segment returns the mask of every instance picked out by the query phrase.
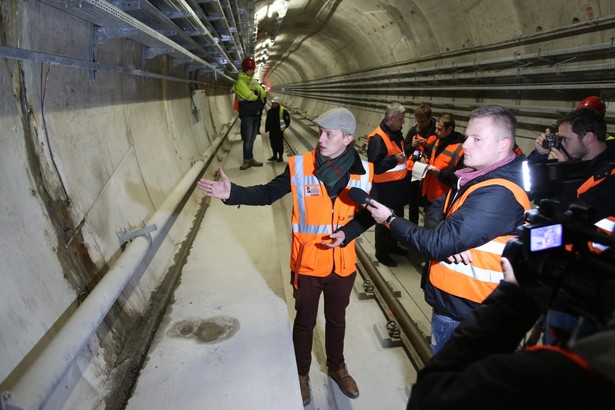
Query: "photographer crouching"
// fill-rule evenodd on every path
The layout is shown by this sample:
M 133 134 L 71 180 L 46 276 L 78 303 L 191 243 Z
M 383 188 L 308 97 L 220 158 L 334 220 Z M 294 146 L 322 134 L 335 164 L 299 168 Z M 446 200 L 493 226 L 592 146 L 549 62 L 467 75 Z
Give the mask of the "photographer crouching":
M 450 340 L 427 364 L 420 372 L 416 383 L 412 388 L 407 409 L 458 409 L 462 408 L 483 409 L 543 409 L 602 408 L 607 403 L 615 404 L 615 328 L 610 328 L 575 342 L 566 347 L 536 346 L 523 350 L 517 350 L 519 343 L 534 324 L 540 313 L 539 306 L 529 293 L 518 286 L 511 266 L 506 258 L 502 258 L 504 279 L 489 297 L 458 326 Z

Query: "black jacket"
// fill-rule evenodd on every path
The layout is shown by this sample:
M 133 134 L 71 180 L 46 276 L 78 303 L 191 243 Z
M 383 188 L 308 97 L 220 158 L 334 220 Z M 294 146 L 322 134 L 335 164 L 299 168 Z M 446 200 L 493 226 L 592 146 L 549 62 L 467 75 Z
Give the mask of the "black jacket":
M 384 205 L 396 209 L 403 206 L 408 203 L 408 194 L 409 190 L 410 172 L 403 180 L 374 183 L 372 196 Z M 398 161 L 394 156 L 388 155 L 388 150 L 385 143 L 380 135 L 375 135 L 368 141 L 367 156 L 367 161 L 374 163 L 374 174 L 381 174 L 393 168 L 398 165 Z M 403 139 L 402 131 L 392 132 L 383 119 L 380 126 L 387 134 L 393 143 L 397 144 L 401 150 Z
M 433 228 L 422 227 L 402 218 L 395 218 L 390 226 L 394 238 L 407 244 L 430 260 L 439 261 L 447 257 L 483 244 L 498 236 L 516 234 L 516 228 L 524 222 L 525 209 L 519 204 L 510 190 L 502 185 L 490 185 L 476 190 L 470 194 L 462 206 L 449 217 L 445 218 L 444 202 L 445 196 L 436 199 L 428 209 L 425 218 L 425 225 Z M 425 299 L 434 309 L 436 313 L 460 320 L 479 305 L 475 302 L 443 292 L 426 280 Z M 513 161 L 467 184 L 459 190 L 456 186 L 451 189 L 451 195 L 459 195 L 478 182 L 494 178 L 501 178 L 509 180 L 523 187 L 521 166 L 523 157 L 516 157 Z
M 610 408 L 615 401 L 614 374 L 601 374 L 587 370 L 558 350 L 546 349 L 517 351 L 518 346 L 539 316 L 539 306 L 529 294 L 517 286 L 501 281 L 493 293 L 456 328 L 451 338 L 418 374 L 416 385 L 412 387 L 407 409 L 451 410 L 470 409 L 476 410 L 563 409 L 579 409 Z M 615 331 L 602 333 L 607 346 L 615 346 Z M 604 353 L 603 358 L 613 357 L 604 347 L 595 344 L 587 349 Z M 588 361 L 593 362 L 584 354 L 580 343 L 576 351 Z

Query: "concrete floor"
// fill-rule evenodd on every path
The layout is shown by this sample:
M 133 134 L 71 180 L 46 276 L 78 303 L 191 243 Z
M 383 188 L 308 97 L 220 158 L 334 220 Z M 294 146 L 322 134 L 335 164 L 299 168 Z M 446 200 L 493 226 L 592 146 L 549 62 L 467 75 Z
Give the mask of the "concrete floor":
M 201 225 L 174 297 L 174 301 L 161 325 L 128 406 L 127 410 L 160 409 L 303 409 L 290 334 L 294 315 L 288 265 L 289 251 L 289 223 L 291 199 L 289 195 L 270 207 L 226 206 L 221 201 L 213 199 Z M 326 374 L 324 351 L 324 317 L 321 312 L 316 329 L 311 372 L 312 400 L 306 409 L 405 409 L 409 387 L 416 377 L 415 372 L 402 347 L 383 348 L 373 327 L 385 323 L 384 315 L 374 300 L 360 300 L 354 291 L 347 313 L 346 362 L 360 389 L 360 398 L 348 399 Z M 225 172 L 234 183 L 249 185 L 267 182 L 284 169 L 285 164 L 266 163 L 263 167 L 240 171 L 241 143 L 235 142 L 224 168 Z M 255 158 L 261 161 L 269 157 L 268 139 L 258 136 L 255 146 Z

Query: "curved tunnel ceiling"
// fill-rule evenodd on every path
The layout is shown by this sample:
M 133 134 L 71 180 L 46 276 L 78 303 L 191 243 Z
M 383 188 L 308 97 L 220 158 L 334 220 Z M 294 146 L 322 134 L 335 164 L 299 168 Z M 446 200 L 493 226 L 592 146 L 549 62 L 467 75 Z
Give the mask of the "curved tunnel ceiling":
M 543 31 L 556 29 L 564 23 L 554 10 L 558 10 L 558 3 L 570 5 L 563 0 L 556 0 L 543 5 L 533 3 L 531 8 L 526 0 L 510 1 L 479 0 L 475 1 L 435 1 L 431 0 L 391 1 L 355 0 L 351 1 L 305 0 L 290 0 L 286 14 L 276 30 L 275 41 L 262 74 L 272 86 L 311 80 L 353 72 L 382 65 L 384 61 L 391 66 L 423 57 L 504 42 Z M 566 24 L 588 20 L 588 14 L 601 11 L 601 1 L 577 5 L 579 16 Z M 264 22 L 259 28 L 259 32 L 268 32 L 269 26 Z M 270 1 L 258 1 L 257 8 L 267 5 Z

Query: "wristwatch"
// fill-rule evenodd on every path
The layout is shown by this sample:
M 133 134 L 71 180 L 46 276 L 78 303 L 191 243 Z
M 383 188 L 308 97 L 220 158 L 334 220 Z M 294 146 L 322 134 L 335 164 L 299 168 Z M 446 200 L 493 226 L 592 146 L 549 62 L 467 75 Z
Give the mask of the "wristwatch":
M 393 212 L 391 212 L 391 214 L 386 220 L 384 223 L 385 226 L 390 229 L 390 226 L 391 222 L 398 216 Z

